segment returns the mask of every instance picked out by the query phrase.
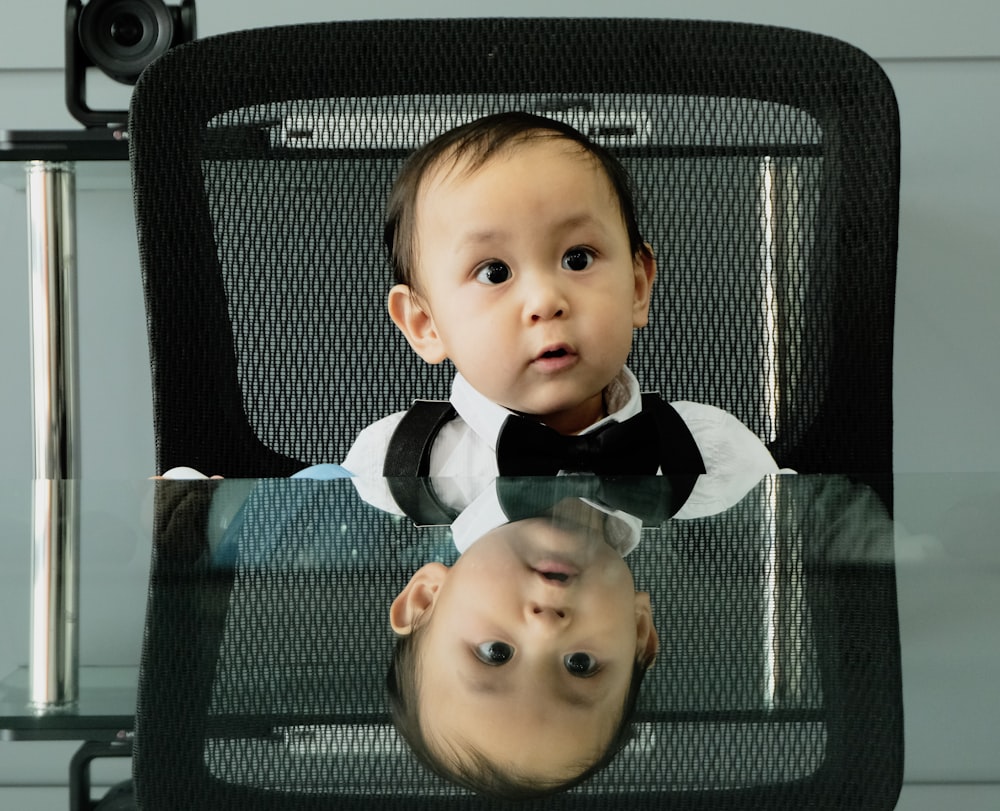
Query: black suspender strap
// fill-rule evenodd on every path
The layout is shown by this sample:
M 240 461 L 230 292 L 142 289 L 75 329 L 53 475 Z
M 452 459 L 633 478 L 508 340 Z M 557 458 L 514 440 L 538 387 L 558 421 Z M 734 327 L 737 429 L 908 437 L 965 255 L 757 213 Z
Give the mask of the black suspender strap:
M 390 439 L 383 466 L 383 475 L 387 477 L 409 476 L 426 477 L 430 475 L 429 468 L 430 452 L 436 438 L 444 424 L 458 415 L 448 401 L 438 401 L 416 400 L 403 416 Z
M 403 416 L 390 439 L 382 470 L 393 498 L 402 511 L 418 525 L 449 525 L 457 515 L 438 500 L 428 479 L 431 448 L 443 425 L 458 415 L 448 401 L 416 400 Z

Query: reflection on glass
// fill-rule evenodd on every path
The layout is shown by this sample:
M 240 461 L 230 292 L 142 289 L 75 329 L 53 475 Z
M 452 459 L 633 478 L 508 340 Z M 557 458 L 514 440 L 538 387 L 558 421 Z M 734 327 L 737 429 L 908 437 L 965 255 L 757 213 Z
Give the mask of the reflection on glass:
M 435 561 L 419 568 L 393 603 L 390 612 L 392 628 L 399 636 L 389 680 L 394 722 L 420 759 L 434 771 L 472 789 L 508 797 L 531 796 L 571 786 L 603 765 L 625 744 L 641 681 L 660 647 L 647 592 L 636 592 L 631 573 L 620 555 L 621 541 L 638 532 L 630 516 L 613 514 L 586 499 L 560 495 L 560 488 L 553 488 L 553 504 L 529 517 L 503 524 L 471 543 L 451 568 Z
M 687 793 L 754 791 L 760 807 L 803 807 L 835 783 L 860 801 L 891 794 L 901 767 L 898 635 L 894 605 L 891 521 L 874 491 L 841 477 L 769 476 L 735 503 L 713 499 L 711 482 L 566 476 L 489 482 L 445 525 L 385 513 L 364 502 L 352 481 L 162 482 L 140 693 L 136 769 L 147 791 L 182 802 L 175 775 L 184 772 L 223 809 L 232 797 L 278 792 L 328 797 L 335 807 L 481 794 L 522 797 L 566 790 L 567 803 L 578 794 L 668 798 Z M 425 493 L 440 492 L 445 483 L 431 481 Z

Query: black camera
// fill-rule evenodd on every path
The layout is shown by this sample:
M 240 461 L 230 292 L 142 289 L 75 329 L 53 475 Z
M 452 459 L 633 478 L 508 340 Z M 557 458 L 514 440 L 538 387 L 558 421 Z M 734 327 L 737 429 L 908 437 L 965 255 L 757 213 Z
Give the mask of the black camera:
M 88 68 L 97 68 L 116 81 L 129 85 L 134 84 L 144 68 L 171 48 L 195 38 L 195 0 L 182 0 L 177 6 L 169 6 L 162 0 L 90 0 L 85 4 L 80 0 L 67 0 L 65 25 L 66 67 L 66 100 L 69 111 L 80 122 L 88 126 L 103 126 L 126 123 L 127 110 L 93 110 L 86 103 L 86 76 Z

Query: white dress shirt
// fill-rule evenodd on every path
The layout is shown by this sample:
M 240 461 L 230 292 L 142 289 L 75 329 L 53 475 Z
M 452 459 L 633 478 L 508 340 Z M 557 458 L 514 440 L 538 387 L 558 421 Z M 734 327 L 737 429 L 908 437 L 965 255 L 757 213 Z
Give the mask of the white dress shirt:
M 780 471 L 762 441 L 732 414 L 710 405 L 681 401 L 671 403 L 691 432 L 701 454 L 707 473 L 699 478 L 688 500 L 674 518 L 693 518 L 717 513 L 737 503 L 763 476 Z M 446 506 L 461 512 L 497 477 L 496 445 L 503 423 L 512 412 L 478 393 L 461 374 L 456 375 L 449 400 L 459 416 L 443 425 L 431 450 L 428 474 L 435 479 L 435 492 Z M 396 412 L 368 426 L 359 435 L 342 463 L 355 477 L 355 483 L 362 498 L 380 509 L 400 514 L 382 475 L 387 446 L 405 412 Z M 625 367 L 605 390 L 608 415 L 581 432 L 588 433 L 612 420 L 622 422 L 642 411 L 641 391 L 635 376 Z

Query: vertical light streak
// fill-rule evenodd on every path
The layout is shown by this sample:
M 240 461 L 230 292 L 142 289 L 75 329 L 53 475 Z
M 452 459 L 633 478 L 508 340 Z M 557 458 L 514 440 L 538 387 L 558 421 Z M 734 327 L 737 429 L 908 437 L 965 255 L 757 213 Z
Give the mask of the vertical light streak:
M 773 442 L 777 435 L 778 385 L 777 375 L 778 359 L 778 306 L 775 274 L 777 245 L 777 218 L 775 212 L 775 169 L 772 157 L 764 156 L 760 165 L 761 187 L 761 297 L 763 332 L 764 377 L 763 381 L 764 413 L 765 423 L 763 427 L 765 442 Z

